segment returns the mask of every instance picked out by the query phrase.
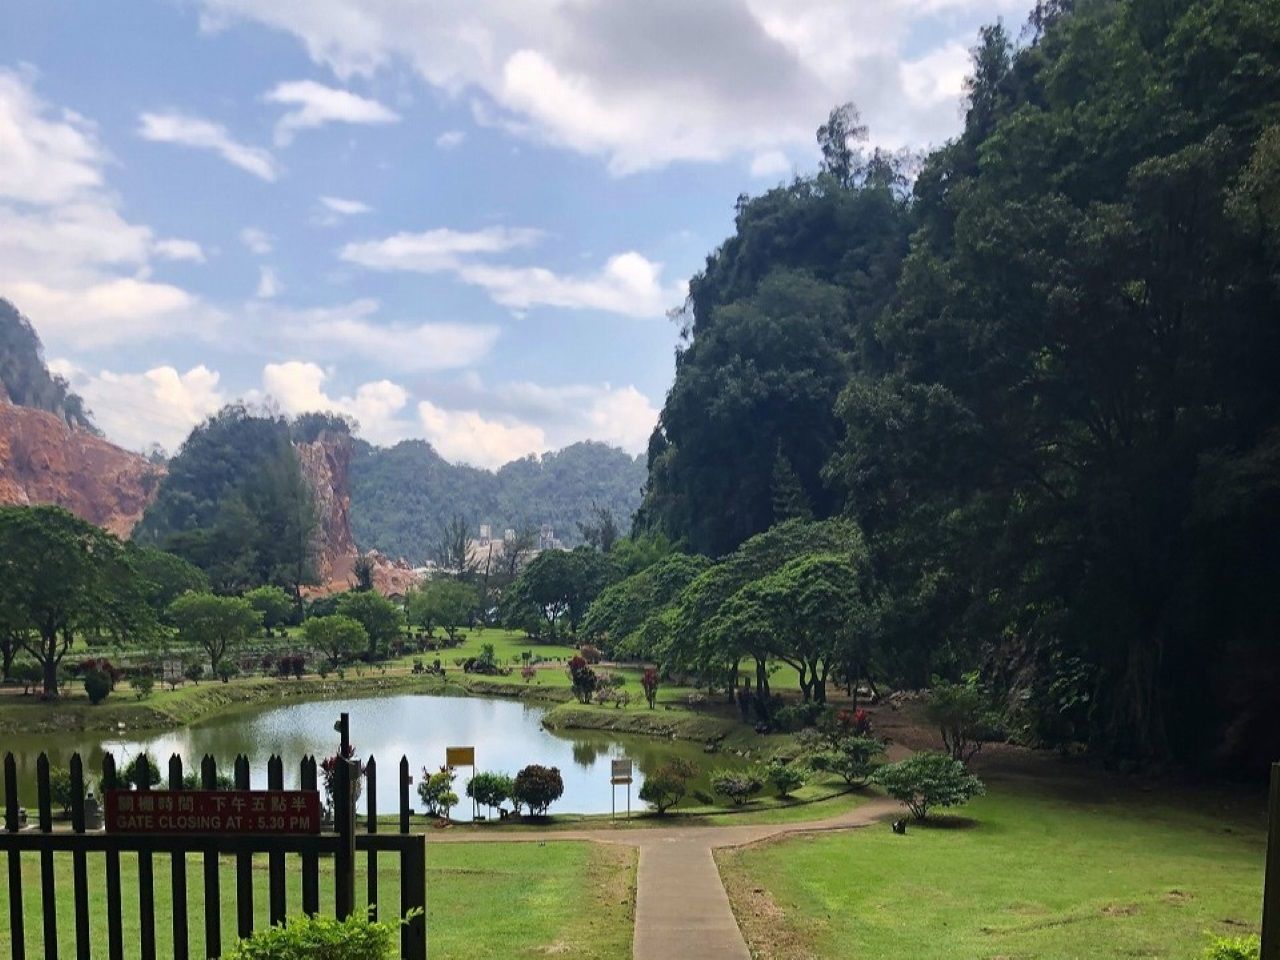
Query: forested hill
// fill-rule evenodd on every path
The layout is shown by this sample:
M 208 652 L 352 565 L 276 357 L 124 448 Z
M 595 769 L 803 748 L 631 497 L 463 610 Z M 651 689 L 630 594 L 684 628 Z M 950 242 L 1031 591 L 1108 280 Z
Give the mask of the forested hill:
M 846 515 L 866 534 L 877 595 L 875 666 L 894 683 L 914 686 L 975 671 L 1009 699 L 1015 732 L 1033 742 L 1083 742 L 1114 757 L 1270 760 L 1280 745 L 1273 703 L 1280 676 L 1280 326 L 1280 5 L 1273 0 L 1046 0 L 1021 32 L 986 27 L 974 51 L 963 133 L 916 163 L 864 150 L 856 110 L 838 109 L 818 132 L 821 171 L 740 202 L 734 231 L 691 282 L 686 342 L 650 448 L 648 489 L 639 522 L 717 557 L 788 517 Z
M 570 544 L 579 541 L 578 522 L 588 520 L 593 504 L 610 511 L 624 531 L 639 503 L 646 473 L 644 460 L 599 442 L 579 442 L 559 451 L 512 461 L 495 472 L 447 462 L 425 441 L 411 440 L 383 449 L 359 441 L 350 468 L 352 532 L 361 549 L 375 548 L 386 554 L 419 562 L 428 558 L 452 517 L 463 516 L 475 532 L 481 523 L 490 524 L 498 537 L 505 527 L 518 529 L 550 523 L 559 537 Z
M 43 359 L 41 343 L 30 322 L 6 299 L 0 297 L 0 392 L 16 405 L 39 409 L 54 414 L 71 426 L 96 432 L 80 397 L 70 391 L 65 380 L 50 373 Z

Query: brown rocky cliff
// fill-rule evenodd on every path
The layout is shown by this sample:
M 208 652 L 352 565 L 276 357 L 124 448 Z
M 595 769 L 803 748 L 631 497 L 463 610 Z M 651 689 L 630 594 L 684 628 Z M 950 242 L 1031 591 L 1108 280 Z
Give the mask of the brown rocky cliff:
M 0 396 L 0 504 L 57 504 L 123 538 L 128 536 L 154 495 L 165 469 L 83 430 L 71 428 L 58 416 L 41 410 L 13 405 L 6 396 Z

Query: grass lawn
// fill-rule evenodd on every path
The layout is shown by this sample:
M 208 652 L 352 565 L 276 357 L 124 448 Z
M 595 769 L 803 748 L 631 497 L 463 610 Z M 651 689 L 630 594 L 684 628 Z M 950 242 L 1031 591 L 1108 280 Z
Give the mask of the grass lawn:
M 1266 834 L 1261 823 L 1209 809 L 1194 810 L 1172 804 L 1151 793 L 1094 801 L 1062 798 L 1020 781 L 992 783 L 990 793 L 942 825 L 910 828 L 906 836 L 894 836 L 886 825 L 844 833 L 810 835 L 717 854 L 735 912 L 757 959 L 830 958 L 834 960 L 991 958 L 1051 960 L 1110 957 L 1199 958 L 1209 933 L 1237 936 L 1258 931 Z
M 428 848 L 428 936 L 430 956 L 456 960 L 498 960 L 552 955 L 583 960 L 624 960 L 631 955 L 635 884 L 635 851 L 630 848 L 583 842 L 499 843 L 430 844 Z M 42 956 L 39 855 L 22 855 L 27 956 Z M 60 955 L 75 956 L 70 855 L 56 856 Z M 169 857 L 155 857 L 158 957 L 171 956 Z M 90 855 L 89 879 L 91 919 L 96 956 L 106 943 L 104 868 L 101 855 Z M 137 957 L 136 857 L 122 856 L 125 955 Z M 188 858 L 188 897 L 193 955 L 203 955 L 202 876 L 198 858 Z M 235 943 L 234 860 L 223 857 L 221 874 L 223 947 Z M 399 905 L 399 885 L 394 856 L 380 858 L 380 896 L 385 920 L 388 905 Z M 255 862 L 256 925 L 267 925 L 267 861 Z M 291 857 L 288 868 L 290 911 L 300 910 L 300 873 Z M 322 909 L 332 911 L 331 862 L 321 861 Z M 0 944 L 9 942 L 8 896 L 0 897 Z M 365 896 L 364 857 L 358 857 L 357 896 Z

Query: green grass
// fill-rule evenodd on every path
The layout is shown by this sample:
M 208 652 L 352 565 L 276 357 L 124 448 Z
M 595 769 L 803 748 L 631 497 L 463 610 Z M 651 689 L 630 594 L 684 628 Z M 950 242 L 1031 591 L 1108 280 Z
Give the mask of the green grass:
M 431 956 L 456 960 L 496 960 L 553 955 L 584 960 L 621 960 L 630 956 L 634 910 L 635 852 L 629 848 L 581 842 L 517 843 L 438 843 L 428 847 L 428 937 Z M 25 853 L 22 859 L 27 956 L 42 956 L 39 856 Z M 75 956 L 70 856 L 56 855 L 59 948 L 62 956 Z M 172 956 L 170 869 L 168 856 L 154 858 L 158 956 Z M 138 956 L 137 857 L 121 856 L 126 956 Z M 106 941 L 104 868 L 101 855 L 91 855 L 89 877 L 91 925 L 96 956 Z M 188 858 L 189 928 L 193 954 L 203 955 L 202 873 L 196 858 Z M 235 942 L 234 867 L 231 858 L 221 859 L 223 948 Z M 388 917 L 387 905 L 399 903 L 399 882 L 395 858 L 383 854 L 379 873 L 383 920 Z M 255 924 L 268 924 L 266 858 L 255 859 Z M 322 908 L 332 910 L 332 862 L 321 861 Z M 290 911 L 300 910 L 299 872 L 290 857 L 288 876 Z M 8 896 L 0 897 L 0 942 L 9 942 Z M 362 855 L 358 860 L 357 893 L 363 904 L 365 863 Z
M 1217 810 L 1174 805 L 1153 794 L 1127 793 L 1098 800 L 1057 798 L 1044 787 L 996 782 L 989 795 L 935 826 L 911 826 L 906 836 L 896 836 L 885 826 L 833 834 L 816 834 L 717 855 L 735 911 L 757 958 L 830 958 L 834 960 L 992 958 L 1052 960 L 1105 957 L 1191 958 L 1200 956 L 1208 932 L 1233 936 L 1258 930 L 1265 838 L 1261 823 Z

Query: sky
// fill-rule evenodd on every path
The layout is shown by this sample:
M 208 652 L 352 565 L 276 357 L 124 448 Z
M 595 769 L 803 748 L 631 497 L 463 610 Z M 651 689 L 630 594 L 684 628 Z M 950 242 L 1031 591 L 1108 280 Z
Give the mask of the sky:
M 854 101 L 878 146 L 925 150 L 959 131 L 968 52 L 983 22 L 1024 20 L 1026 0 L 321 0 L 43 0 L 6 6 L 0 31 L 0 292 L 32 320 L 52 368 L 68 378 L 110 440 L 135 450 L 156 443 L 173 453 L 193 426 L 229 401 L 269 402 L 287 415 L 321 408 L 349 413 L 374 444 L 424 437 L 449 459 L 489 467 L 588 438 L 642 452 L 672 379 L 679 327 L 667 314 L 683 302 L 688 280 L 732 229 L 734 202 L 817 167 L 814 131 L 838 102 Z

